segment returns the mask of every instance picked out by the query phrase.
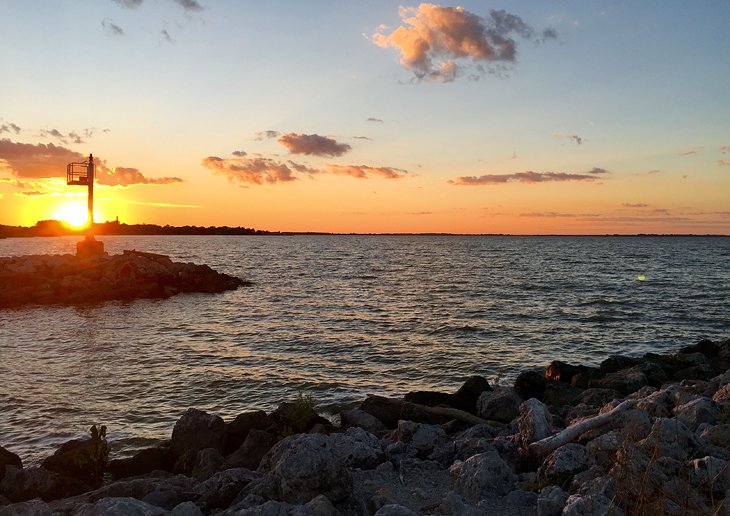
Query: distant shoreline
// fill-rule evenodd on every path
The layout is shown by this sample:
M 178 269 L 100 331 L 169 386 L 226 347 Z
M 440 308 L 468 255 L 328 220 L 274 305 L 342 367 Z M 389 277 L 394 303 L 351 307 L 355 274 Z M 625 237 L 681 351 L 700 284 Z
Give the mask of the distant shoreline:
M 593 234 L 562 234 L 558 233 L 544 234 L 478 233 L 420 232 L 380 232 L 376 233 L 360 232 L 281 231 L 258 230 L 253 228 L 221 226 L 161 226 L 154 224 L 127 224 L 116 221 L 95 224 L 93 233 L 97 236 L 209 236 L 213 235 L 232 236 L 364 236 L 409 236 L 510 237 L 709 237 L 728 238 L 730 234 L 636 233 L 625 234 L 617 233 Z M 0 225 L 0 238 L 54 237 L 61 236 L 84 236 L 87 230 L 71 228 L 59 220 L 39 221 L 34 227 Z

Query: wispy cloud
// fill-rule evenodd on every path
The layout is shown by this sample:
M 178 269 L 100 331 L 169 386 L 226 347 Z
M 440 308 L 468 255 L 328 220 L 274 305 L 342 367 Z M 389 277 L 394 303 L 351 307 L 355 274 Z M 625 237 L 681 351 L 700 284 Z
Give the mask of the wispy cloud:
M 326 169 L 330 172 L 337 175 L 345 175 L 363 179 L 371 176 L 375 176 L 387 179 L 398 179 L 408 175 L 408 171 L 401 169 L 390 167 L 373 167 L 362 165 L 345 165 L 327 164 Z
M 238 150 L 232 152 L 232 155 L 239 157 L 244 157 L 248 155 L 248 153 L 244 151 Z
M 574 133 L 567 134 L 565 133 L 555 133 L 555 136 L 565 139 L 570 139 L 574 141 L 577 145 L 581 145 L 583 143 L 584 139 L 584 138 Z
M 611 174 L 609 173 L 611 172 L 604 168 L 598 167 L 593 167 L 592 169 L 586 172 L 586 173 L 596 175 L 600 175 Z
M 719 148 L 719 150 L 721 154 L 725 154 L 730 150 L 730 146 L 726 145 L 720 145 Z
M 197 1 L 195 0 L 174 0 L 174 2 L 188 11 L 201 11 L 205 8 Z
M 599 216 L 599 214 L 591 213 L 571 213 L 548 211 L 550 212 L 534 212 L 520 213 L 518 217 L 541 218 L 569 218 L 590 217 L 594 217 Z
M 679 155 L 685 155 L 685 156 L 698 154 L 700 151 L 704 149 L 704 146 L 695 146 L 679 152 Z
M 297 180 L 293 170 L 285 163 L 266 158 L 249 158 L 245 157 L 226 159 L 215 156 L 209 156 L 202 161 L 202 165 L 215 173 L 225 176 L 229 181 L 257 185 L 283 183 Z
M 143 0 L 113 0 L 114 2 L 123 7 L 125 7 L 131 9 L 135 9 L 139 7 L 143 2 Z
M 383 123 L 385 122 L 381 119 L 372 117 L 370 117 L 365 120 L 368 122 L 379 123 Z
M 331 138 L 314 134 L 308 134 L 286 133 L 278 138 L 278 142 L 287 148 L 291 154 L 296 154 L 313 155 L 317 156 L 336 157 L 340 156 L 351 150 L 351 145 L 340 143 Z
M 646 208 L 650 205 L 643 203 L 624 203 L 623 202 L 622 207 L 627 208 Z
M 401 54 L 400 64 L 412 73 L 416 79 L 449 82 L 454 80 L 463 68 L 479 74 L 496 71 L 501 73 L 516 61 L 517 44 L 514 38 L 518 36 L 524 39 L 539 42 L 558 37 L 554 28 L 539 33 L 518 16 L 502 10 L 490 10 L 488 18 L 483 18 L 460 7 L 447 7 L 423 3 L 416 7 L 402 7 L 398 10 L 403 24 L 388 34 L 387 27 L 379 26 L 371 37 L 373 43 L 383 48 L 392 47 Z
M 163 29 L 160 32 L 160 33 L 165 41 L 169 43 L 175 43 L 175 41 L 171 36 L 167 30 Z
M 358 139 L 363 140 L 372 141 L 372 138 L 365 136 L 353 136 L 354 139 Z
M 278 137 L 280 133 L 278 131 L 272 130 L 268 130 L 264 131 L 257 131 L 254 136 L 254 140 L 259 141 L 261 141 L 265 139 L 272 139 Z
M 594 181 L 598 178 L 592 173 L 579 174 L 560 172 L 542 172 L 527 171 L 509 174 L 487 174 L 480 176 L 461 176 L 448 181 L 451 185 L 470 186 L 495 185 L 515 182 L 526 183 L 560 182 L 575 181 Z
M 174 203 L 150 202 L 129 201 L 122 201 L 128 204 L 157 207 L 164 208 L 180 208 L 191 209 L 204 208 L 200 205 L 180 204 Z
M 101 23 L 102 26 L 106 33 L 115 36 L 122 36 L 125 34 L 123 29 L 118 25 L 114 23 L 111 19 L 105 18 Z
M 110 186 L 154 185 L 162 185 L 180 183 L 184 181 L 180 178 L 176 177 L 168 177 L 154 178 L 146 176 L 136 168 L 128 167 L 116 167 L 109 169 L 104 169 L 103 166 L 101 171 L 97 173 L 97 180 L 99 184 Z
M 19 134 L 21 130 L 21 128 L 17 125 L 13 123 L 3 123 L 0 127 L 0 134 L 4 133 L 5 132 L 14 132 L 15 134 Z

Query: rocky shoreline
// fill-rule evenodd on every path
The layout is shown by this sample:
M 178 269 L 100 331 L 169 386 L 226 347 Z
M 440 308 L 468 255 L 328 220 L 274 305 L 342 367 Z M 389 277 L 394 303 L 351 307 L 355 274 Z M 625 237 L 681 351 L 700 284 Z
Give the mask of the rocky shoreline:
M 250 283 L 235 277 L 215 271 L 208 266 L 189 263 L 173 262 L 168 256 L 125 249 L 121 255 L 80 256 L 76 255 L 40 255 L 9 257 L 0 257 L 0 308 L 8 308 L 34 304 L 74 304 L 147 298 L 167 298 L 176 294 L 193 292 L 216 293 L 235 289 Z
M 401 398 L 368 397 L 356 407 L 327 419 L 317 414 L 312 398 L 302 396 L 268 414 L 262 411 L 243 412 L 230 422 L 191 407 L 176 423 L 169 442 L 143 450 L 130 458 L 109 458 L 104 429 L 92 428 L 91 438 L 67 442 L 38 467 L 23 468 L 21 458 L 0 447 L 0 515 L 84 514 L 195 515 L 399 515 L 426 514 L 475 515 L 730 514 L 730 339 L 719 344 L 706 340 L 667 355 L 648 353 L 642 357 L 611 356 L 595 368 L 554 361 L 543 371 L 523 371 L 511 387 L 492 385 L 482 376 L 469 377 L 456 393 L 412 392 Z

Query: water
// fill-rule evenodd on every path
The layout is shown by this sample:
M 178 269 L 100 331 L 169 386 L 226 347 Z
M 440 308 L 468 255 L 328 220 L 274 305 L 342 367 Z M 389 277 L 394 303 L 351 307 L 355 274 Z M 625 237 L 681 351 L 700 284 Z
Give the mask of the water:
M 673 350 L 706 337 L 717 341 L 730 337 L 730 238 L 661 237 L 260 236 L 103 237 L 108 253 L 134 249 L 166 254 L 179 261 L 194 261 L 255 282 L 254 286 L 216 295 L 182 295 L 166 300 L 144 300 L 73 307 L 37 307 L 0 311 L 0 443 L 32 464 L 48 455 L 60 442 L 83 435 L 92 423 L 107 424 L 116 456 L 169 436 L 175 422 L 187 407 L 197 407 L 230 418 L 247 409 L 271 409 L 300 392 L 311 393 L 319 404 L 329 408 L 363 398 L 368 393 L 397 396 L 414 389 L 456 390 L 465 376 L 478 374 L 507 383 L 523 368 L 544 365 L 554 359 L 596 364 L 609 355 Z M 0 256 L 74 252 L 76 238 L 0 239 Z

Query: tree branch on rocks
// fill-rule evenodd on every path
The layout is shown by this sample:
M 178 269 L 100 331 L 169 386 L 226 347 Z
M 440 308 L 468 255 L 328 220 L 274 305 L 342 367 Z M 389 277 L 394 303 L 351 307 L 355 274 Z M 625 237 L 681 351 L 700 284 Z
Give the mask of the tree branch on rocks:
M 575 440 L 586 432 L 602 426 L 609 423 L 617 414 L 632 408 L 636 405 L 636 400 L 626 400 L 621 403 L 608 412 L 591 418 L 586 419 L 567 428 L 556 434 L 533 443 L 529 445 L 528 449 L 531 454 L 537 457 L 542 457 L 547 455 L 556 449 Z

